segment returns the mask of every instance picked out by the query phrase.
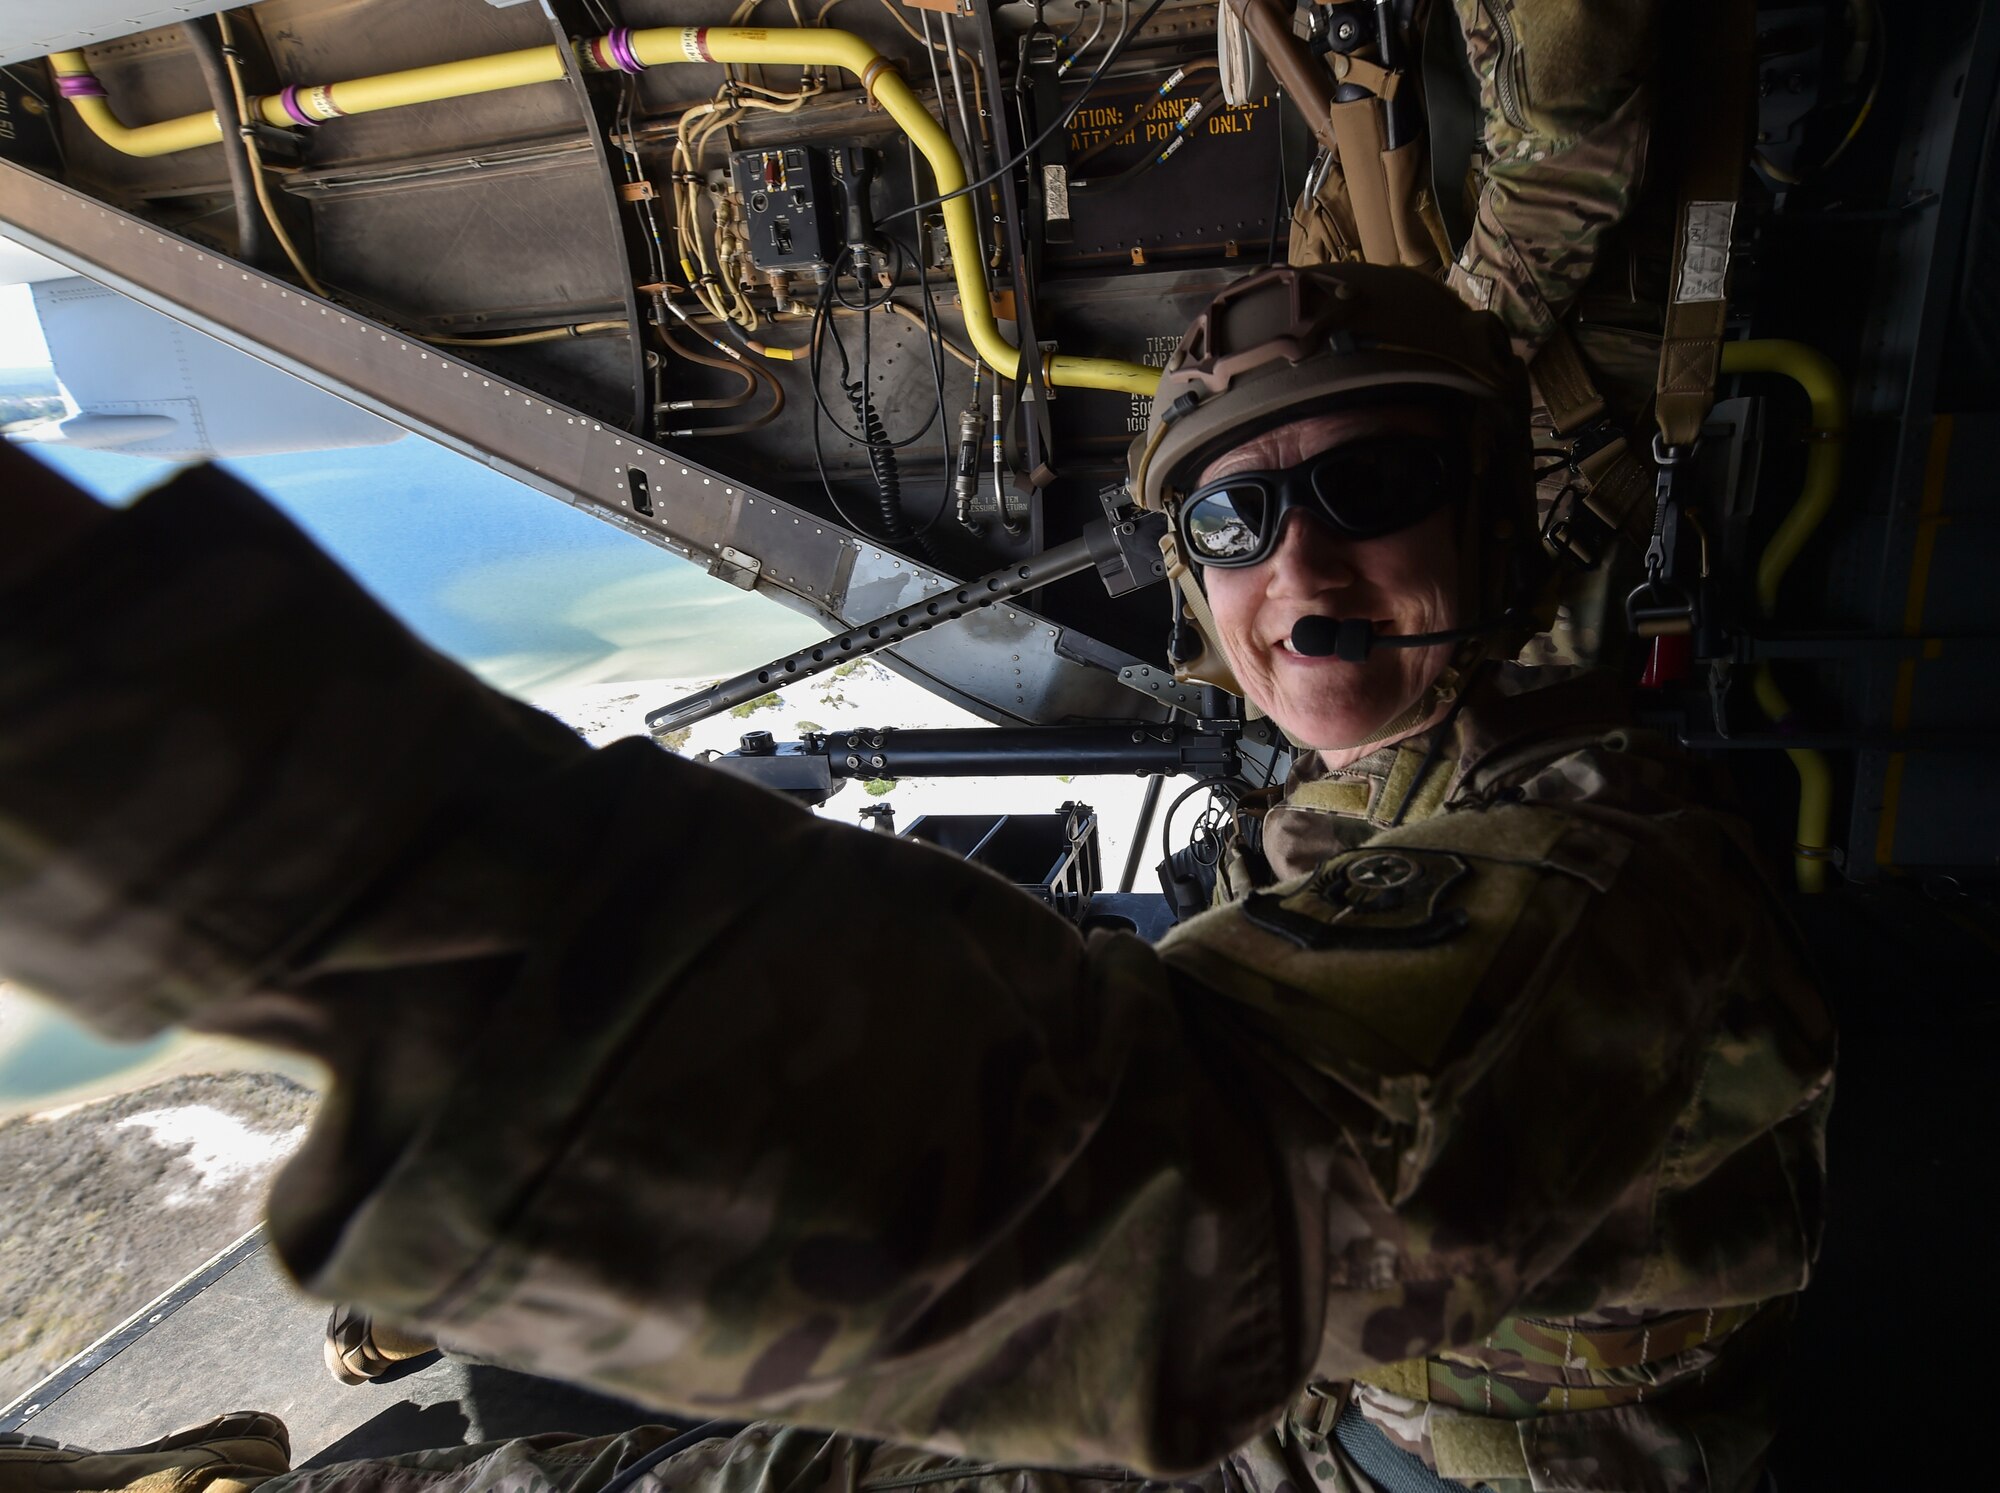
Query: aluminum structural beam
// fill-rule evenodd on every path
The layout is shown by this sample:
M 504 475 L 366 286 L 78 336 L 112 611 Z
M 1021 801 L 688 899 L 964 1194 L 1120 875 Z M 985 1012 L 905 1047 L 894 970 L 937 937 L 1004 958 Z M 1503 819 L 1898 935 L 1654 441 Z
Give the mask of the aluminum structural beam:
M 597 179 L 607 233 L 627 271 L 620 282 L 628 334 L 628 366 L 631 412 L 626 429 L 644 433 L 651 413 L 650 381 L 645 363 L 646 331 L 635 287 L 650 276 L 633 252 L 615 164 L 630 144 L 613 140 L 620 91 L 635 86 L 625 75 L 585 75 L 570 39 L 592 34 L 596 28 L 590 12 L 580 0 L 543 0 L 561 54 L 565 79 L 576 98 L 584 128 L 598 161 Z

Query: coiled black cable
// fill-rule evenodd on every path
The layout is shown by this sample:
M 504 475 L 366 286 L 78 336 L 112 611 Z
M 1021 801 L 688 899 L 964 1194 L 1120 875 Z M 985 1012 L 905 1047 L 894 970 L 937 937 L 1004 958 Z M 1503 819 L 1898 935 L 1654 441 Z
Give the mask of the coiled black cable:
M 902 508 L 899 469 L 895 449 L 889 442 L 886 427 L 864 383 L 843 381 L 841 386 L 854 410 L 875 484 L 875 496 L 885 535 L 892 540 L 908 540 L 913 531 Z
M 890 300 L 887 285 L 873 290 L 856 275 L 860 300 L 849 300 L 840 287 L 840 274 L 856 262 L 851 248 L 843 247 L 837 254 L 816 306 L 808 361 L 810 386 L 814 397 L 812 437 L 816 468 L 827 500 L 840 521 L 858 533 L 868 533 L 844 509 L 826 473 L 819 423 L 822 417 L 847 439 L 864 447 L 877 487 L 877 500 L 887 539 L 912 542 L 931 564 L 946 568 L 929 535 L 948 507 L 951 495 L 949 449 L 943 426 L 942 376 L 937 347 L 936 312 L 919 264 L 920 288 L 924 291 L 926 327 L 931 331 L 933 371 L 938 398 L 926 422 L 905 439 L 891 439 L 868 393 L 870 336 L 869 313 Z M 912 528 L 900 504 L 900 474 L 894 452 L 923 438 L 937 424 L 947 454 L 940 500 L 936 509 L 920 527 Z M 860 429 L 849 429 L 830 409 L 821 391 L 822 352 L 830 341 L 840 362 L 837 382 L 857 416 Z M 834 302 L 862 313 L 862 351 L 858 383 L 844 344 L 828 313 Z M 887 243 L 899 269 L 908 251 L 891 239 Z M 885 461 L 890 483 L 884 483 Z

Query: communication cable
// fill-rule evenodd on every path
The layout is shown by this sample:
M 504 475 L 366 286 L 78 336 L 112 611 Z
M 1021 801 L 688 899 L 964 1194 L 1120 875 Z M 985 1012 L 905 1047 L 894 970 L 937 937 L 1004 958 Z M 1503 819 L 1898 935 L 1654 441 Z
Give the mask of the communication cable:
M 1120 56 L 1131 39 L 1139 33 L 1164 4 L 1166 0 L 1152 0 L 1134 27 L 1121 31 L 1070 105 L 1047 127 L 1032 140 L 993 170 L 957 189 L 923 200 L 889 215 L 879 221 L 886 222 L 912 215 L 975 191 L 1001 177 L 1031 157 L 1047 139 L 1066 126 L 1090 95 L 1111 65 Z
M 820 421 L 823 416 L 839 433 L 868 452 L 871 470 L 881 482 L 878 456 L 917 443 L 940 418 L 942 398 L 922 427 L 903 440 L 891 440 L 875 421 L 879 434 L 868 429 L 872 401 L 857 399 L 851 387 L 852 367 L 844 344 L 833 324 L 829 311 L 836 299 L 846 308 L 864 313 L 864 387 L 866 377 L 867 313 L 888 301 L 890 291 L 885 288 L 880 299 L 871 299 L 866 285 L 857 274 L 862 300 L 851 303 L 837 293 L 842 270 L 853 263 L 852 247 L 842 246 L 816 303 L 808 356 L 809 382 L 814 398 L 812 438 L 816 470 L 829 505 L 844 524 L 857 533 L 876 537 L 868 526 L 856 522 L 836 495 L 825 467 Z M 861 434 L 848 429 L 826 404 L 822 387 L 823 350 L 828 330 L 840 363 L 839 382 L 865 423 Z M 946 501 L 919 529 L 885 536 L 892 539 L 920 539 L 930 532 L 949 503 L 949 460 L 946 464 Z M 899 269 L 905 252 L 898 241 L 889 239 Z
M 1285 145 L 1284 94 L 1282 89 L 1274 87 L 1272 93 L 1276 126 L 1277 170 L 1273 204 L 1271 210 L 1271 235 L 1266 267 L 1273 267 L 1278 263 L 1281 242 L 1288 242 L 1291 220 L 1291 197 L 1288 187 L 1288 167 Z M 1281 230 L 1286 237 L 1281 240 Z
M 1110 191 L 1123 187 L 1140 178 L 1181 151 L 1192 137 L 1188 132 L 1194 124 L 1207 117 L 1214 106 L 1223 99 L 1222 89 L 1219 81 L 1206 89 L 1176 123 L 1175 132 L 1163 148 L 1153 151 L 1109 178 L 1093 179 L 1072 179 L 1069 184 L 1072 191 Z
M 1170 863 L 1173 857 L 1171 829 L 1174 816 L 1182 804 L 1196 793 L 1205 790 L 1228 799 L 1232 813 L 1239 799 L 1227 778 L 1210 777 L 1201 779 L 1178 795 L 1169 806 L 1161 821 L 1161 843 L 1162 859 Z M 1215 807 L 1212 802 L 1197 822 L 1197 833 L 1213 814 Z M 1195 857 L 1198 863 L 1209 866 L 1218 864 L 1219 854 L 1213 859 L 1205 859 L 1199 849 L 1195 849 Z M 1191 840 L 1189 848 L 1195 848 L 1195 842 Z

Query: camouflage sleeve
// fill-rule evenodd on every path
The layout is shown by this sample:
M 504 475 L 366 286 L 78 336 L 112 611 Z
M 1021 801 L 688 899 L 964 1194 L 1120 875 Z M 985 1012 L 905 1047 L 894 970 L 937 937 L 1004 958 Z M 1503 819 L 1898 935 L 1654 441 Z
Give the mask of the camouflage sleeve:
M 1523 361 L 1531 361 L 1593 270 L 1601 239 L 1631 208 L 1646 157 L 1653 98 L 1648 76 L 1657 30 L 1658 0 L 1454 0 L 1480 87 L 1485 163 L 1471 234 L 1448 278 L 1464 300 L 1501 316 Z
M 333 1075 L 310 1138 L 275 1186 L 269 1217 L 281 1255 L 311 1290 L 435 1326 L 466 1348 L 696 1414 L 769 1416 L 1026 1462 L 1192 1469 L 1270 1426 L 1311 1368 L 1345 1371 L 1479 1333 L 1526 1290 L 1567 1270 L 1573 1296 L 1608 1290 L 1630 1240 L 1582 1249 L 1620 1194 L 1642 1187 L 1695 1081 L 1702 1031 L 1768 930 L 1685 831 L 1637 833 L 1528 805 L 1436 819 L 1239 909 L 1204 914 L 1158 952 L 1130 937 L 1083 938 L 996 878 L 934 850 L 840 826 L 638 741 L 596 751 L 419 646 L 255 495 L 214 473 L 181 478 L 0 599 L 0 968 L 125 1034 L 179 1022 L 312 1052 Z

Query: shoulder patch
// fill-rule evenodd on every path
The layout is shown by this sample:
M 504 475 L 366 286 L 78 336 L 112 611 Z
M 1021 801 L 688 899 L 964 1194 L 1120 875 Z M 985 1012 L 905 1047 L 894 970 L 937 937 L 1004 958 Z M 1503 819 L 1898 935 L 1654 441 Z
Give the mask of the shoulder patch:
M 1418 948 L 1440 943 L 1464 931 L 1470 919 L 1462 908 L 1440 908 L 1443 893 L 1472 872 L 1464 859 L 1446 851 L 1398 847 L 1394 849 L 1366 848 L 1331 857 L 1299 887 L 1283 896 L 1275 892 L 1252 893 L 1242 904 L 1242 915 L 1254 926 L 1310 951 L 1338 947 Z

